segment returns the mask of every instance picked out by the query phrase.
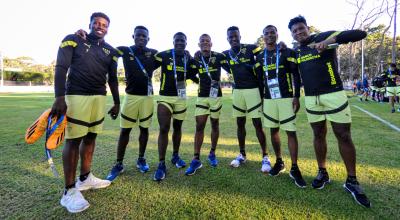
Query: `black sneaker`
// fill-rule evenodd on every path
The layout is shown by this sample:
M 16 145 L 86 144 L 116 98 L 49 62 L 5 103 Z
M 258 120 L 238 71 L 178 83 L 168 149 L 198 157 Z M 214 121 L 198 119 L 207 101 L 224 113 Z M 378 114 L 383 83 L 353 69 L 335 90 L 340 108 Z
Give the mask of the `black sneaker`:
M 359 185 L 358 181 L 354 181 L 356 182 L 346 182 L 343 186 L 347 192 L 348 191 L 350 193 L 358 204 L 363 206 L 367 208 L 370 208 L 371 206 L 370 202 L 360 186 Z
M 330 181 L 328 173 L 325 171 L 323 171 L 319 170 L 318 173 L 317 177 L 313 180 L 312 185 L 313 188 L 316 189 L 323 189 L 325 185 L 325 184 L 330 183 Z
M 289 175 L 294 181 L 297 186 L 301 188 L 305 188 L 307 184 L 306 183 L 302 176 L 302 175 L 299 169 L 297 168 L 294 169 L 292 168 L 289 174 Z
M 280 173 L 285 171 L 285 166 L 283 161 L 281 162 L 276 162 L 271 170 L 270 169 L 269 175 L 271 176 L 275 176 L 280 174 Z

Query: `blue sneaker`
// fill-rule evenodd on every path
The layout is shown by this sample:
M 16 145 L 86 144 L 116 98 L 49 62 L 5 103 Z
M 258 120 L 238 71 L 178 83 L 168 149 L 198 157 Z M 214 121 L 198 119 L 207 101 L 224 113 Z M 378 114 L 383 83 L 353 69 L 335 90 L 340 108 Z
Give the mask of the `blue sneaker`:
M 149 171 L 149 166 L 146 162 L 146 159 L 144 158 L 140 158 L 137 160 L 137 164 L 136 166 L 142 174 L 143 173 L 147 173 L 145 172 Z
M 194 158 L 190 164 L 189 168 L 185 171 L 185 175 L 191 176 L 189 175 L 194 175 L 197 170 L 201 168 L 202 168 L 202 164 L 200 160 L 195 159 Z
M 119 175 L 124 172 L 124 165 L 121 163 L 116 163 L 112 169 L 109 173 L 106 178 L 107 180 L 112 181 Z
M 186 167 L 186 163 L 181 159 L 179 155 L 174 155 L 171 160 L 171 161 L 177 168 L 181 168 Z
M 160 181 L 164 179 L 166 175 L 166 167 L 164 161 L 163 163 L 159 163 L 158 167 L 154 175 L 154 176 L 153 180 L 156 181 Z
M 208 156 L 208 159 L 209 163 L 212 167 L 216 167 L 218 164 L 218 160 L 216 159 L 216 155 L 214 153 L 210 153 Z

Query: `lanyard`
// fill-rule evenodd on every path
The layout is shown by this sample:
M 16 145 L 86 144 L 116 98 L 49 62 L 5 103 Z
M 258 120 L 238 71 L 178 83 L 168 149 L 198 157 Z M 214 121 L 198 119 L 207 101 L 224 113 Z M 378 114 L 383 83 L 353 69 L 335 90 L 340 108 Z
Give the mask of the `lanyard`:
M 239 63 L 238 58 L 238 57 L 240 53 L 242 48 L 240 46 L 240 49 L 238 53 L 236 55 L 234 59 L 231 53 L 231 50 L 228 51 L 229 55 L 231 59 L 232 60 L 236 63 Z
M 175 56 L 175 49 L 172 49 L 173 65 L 174 74 L 175 80 L 176 85 L 178 80 L 177 77 L 176 65 Z M 186 54 L 184 53 L 183 61 L 184 65 L 184 80 L 182 81 L 186 81 L 186 67 L 187 63 L 186 58 Z
M 264 66 L 266 67 L 265 74 L 265 75 L 268 80 L 268 66 L 267 62 L 268 52 L 266 48 L 264 50 Z M 276 46 L 276 77 L 278 77 L 279 69 L 279 46 Z
M 209 71 L 209 64 L 211 57 L 211 52 L 210 55 L 208 63 L 205 62 L 203 55 L 201 55 L 202 62 L 206 69 L 206 71 L 210 79 L 212 80 L 211 75 Z
M 138 59 L 137 55 L 136 57 L 131 47 L 128 47 L 131 52 L 131 56 L 132 54 L 133 56 L 135 59 L 135 60 L 146 77 L 148 77 L 147 71 L 146 70 L 139 59 Z

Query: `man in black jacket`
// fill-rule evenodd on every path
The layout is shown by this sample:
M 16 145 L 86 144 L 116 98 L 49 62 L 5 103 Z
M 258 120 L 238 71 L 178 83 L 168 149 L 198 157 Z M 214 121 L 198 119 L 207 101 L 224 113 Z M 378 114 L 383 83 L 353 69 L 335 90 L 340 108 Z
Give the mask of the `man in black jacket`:
M 330 121 L 335 135 L 338 141 L 339 150 L 344 161 L 348 176 L 343 188 L 351 193 L 355 200 L 360 204 L 366 207 L 370 207 L 370 202 L 359 185 L 356 176 L 356 154 L 355 147 L 352 140 L 350 131 L 351 123 L 351 114 L 346 95 L 339 74 L 337 66 L 337 57 L 334 44 L 343 44 L 358 41 L 366 37 L 366 31 L 354 30 L 338 32 L 332 31 L 324 32 L 310 36 L 310 30 L 304 17 L 299 16 L 290 20 L 288 27 L 290 29 L 292 36 L 300 45 L 295 49 L 297 53 L 297 60 L 305 91 L 305 105 L 308 119 L 313 130 L 314 138 L 314 146 L 319 168 L 318 176 L 312 182 L 313 188 L 322 189 L 326 183 L 330 182 L 329 176 L 326 170 L 326 165 L 327 145 L 326 141 L 327 125 L 326 120 Z

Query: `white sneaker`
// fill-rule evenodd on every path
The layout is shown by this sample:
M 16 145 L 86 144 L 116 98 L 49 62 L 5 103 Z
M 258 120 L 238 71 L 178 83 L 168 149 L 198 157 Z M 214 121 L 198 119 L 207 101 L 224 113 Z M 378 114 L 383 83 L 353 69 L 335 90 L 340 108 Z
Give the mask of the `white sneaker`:
M 242 164 L 246 162 L 246 157 L 244 157 L 241 153 L 230 163 L 230 167 L 231 166 L 235 168 L 239 167 Z
M 111 183 L 111 181 L 107 180 L 103 180 L 96 177 L 91 173 L 90 173 L 85 181 L 81 182 L 78 177 L 78 179 L 75 185 L 76 188 L 80 191 L 82 191 L 90 189 L 95 189 L 104 188 L 110 185 Z
M 265 173 L 270 171 L 271 169 L 271 164 L 268 156 L 267 155 L 262 159 L 262 163 L 261 172 L 264 172 Z
M 63 193 L 63 195 L 60 201 L 60 204 L 66 208 L 70 213 L 77 213 L 83 211 L 89 207 L 90 205 L 87 200 L 85 200 L 83 196 L 79 190 L 75 188 L 72 188 L 68 190 L 66 194 Z

